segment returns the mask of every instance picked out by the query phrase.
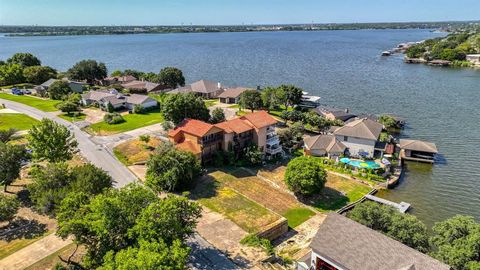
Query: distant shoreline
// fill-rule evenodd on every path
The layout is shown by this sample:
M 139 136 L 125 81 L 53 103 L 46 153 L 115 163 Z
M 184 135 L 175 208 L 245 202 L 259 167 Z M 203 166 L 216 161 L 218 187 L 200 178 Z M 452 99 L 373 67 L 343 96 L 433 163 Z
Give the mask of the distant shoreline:
M 214 33 L 237 32 L 264 32 L 287 31 L 316 31 L 339 30 L 360 30 L 415 29 L 429 29 L 433 31 L 437 31 L 450 32 L 471 27 L 474 25 L 480 25 L 480 22 L 412 22 L 410 23 L 360 23 L 338 24 L 300 24 L 278 25 L 254 25 L 210 26 L 193 25 L 185 26 L 0 26 L 0 33 L 4 33 L 5 36 L 10 37 L 49 36 L 68 36 L 91 35 L 115 35 L 138 34 L 157 34 L 180 33 Z

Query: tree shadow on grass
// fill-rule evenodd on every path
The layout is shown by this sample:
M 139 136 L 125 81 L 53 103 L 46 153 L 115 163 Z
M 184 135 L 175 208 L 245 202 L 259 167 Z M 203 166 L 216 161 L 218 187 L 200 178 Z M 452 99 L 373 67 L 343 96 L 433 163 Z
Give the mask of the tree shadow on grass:
M 47 230 L 47 225 L 39 222 L 35 220 L 29 220 L 22 218 L 17 218 L 5 226 L 0 228 L 0 240 L 9 242 L 16 239 L 32 239 L 40 236 L 44 234 Z
M 220 183 L 215 180 L 215 178 L 209 175 L 204 175 L 196 180 L 195 184 L 190 194 L 190 199 L 198 200 L 199 199 L 212 198 L 218 195 L 217 189 L 219 188 L 220 184 Z
M 297 196 L 298 200 L 307 205 L 313 206 L 318 210 L 322 212 L 331 211 L 335 211 L 349 204 L 350 202 L 348 197 L 343 193 L 329 187 L 324 187 L 324 189 L 318 194 L 313 195 L 308 197 L 302 196 Z
M 24 207 L 30 207 L 33 205 L 30 199 L 30 192 L 26 189 L 24 189 L 16 193 L 17 197 L 17 198 Z

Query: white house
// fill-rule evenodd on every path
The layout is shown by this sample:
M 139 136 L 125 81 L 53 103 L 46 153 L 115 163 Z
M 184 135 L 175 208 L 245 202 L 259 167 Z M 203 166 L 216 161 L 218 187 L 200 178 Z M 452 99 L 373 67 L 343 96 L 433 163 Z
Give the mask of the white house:
M 310 246 L 311 250 L 307 250 L 306 254 L 295 264 L 297 270 L 399 270 L 447 270 L 451 268 L 443 263 L 401 243 L 350 219 L 342 215 L 333 212 L 328 214 L 326 218 L 320 226 L 318 232 L 312 240 Z
M 335 130 L 334 133 L 335 137 L 347 147 L 347 152 L 350 156 L 357 157 L 362 157 L 373 158 L 375 153 L 375 146 L 383 129 L 383 125 L 375 121 L 365 118 L 361 118 L 347 123 L 343 126 Z

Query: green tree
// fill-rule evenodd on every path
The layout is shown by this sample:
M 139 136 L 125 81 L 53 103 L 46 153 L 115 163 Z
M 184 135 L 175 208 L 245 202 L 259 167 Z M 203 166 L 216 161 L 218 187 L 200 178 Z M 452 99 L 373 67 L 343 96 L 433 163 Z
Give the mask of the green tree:
M 54 78 L 56 78 L 57 74 L 56 70 L 48 66 L 29 66 L 31 67 L 26 67 L 23 71 L 23 77 L 24 75 L 26 81 L 30 83 L 36 84 L 40 84 L 43 83 L 48 80 Z
M 435 224 L 433 228 L 433 235 L 430 239 L 430 241 L 435 248 L 431 255 L 449 265 L 455 270 L 468 270 L 479 269 L 480 255 L 480 223 L 476 223 L 474 218 L 470 216 L 464 216 L 459 215 Z
M 324 188 L 326 181 L 326 173 L 317 160 L 309 157 L 298 157 L 289 162 L 285 175 L 285 181 L 290 190 L 297 194 L 306 195 L 312 195 L 320 192 Z
M 0 86 L 7 85 L 22 83 L 26 80 L 25 79 L 23 75 L 23 67 L 18 64 L 7 64 L 5 65 L 1 65 L 0 68 Z
M 295 148 L 299 146 L 303 139 L 304 129 L 302 123 L 297 122 L 284 129 L 280 129 L 278 132 L 278 135 L 282 146 L 289 149 Z
M 226 119 L 224 112 L 222 108 L 216 108 L 212 110 L 210 119 L 210 123 L 215 124 L 220 123 L 225 121 Z
M 68 75 L 70 79 L 80 81 L 84 80 L 88 82 L 86 83 L 93 84 L 97 80 L 101 80 L 107 76 L 107 69 L 104 63 L 99 63 L 94 60 L 82 60 L 74 65 L 73 67 L 68 70 Z
M 17 130 L 13 128 L 9 128 L 11 129 L 0 130 L 0 142 L 6 143 L 10 141 L 13 137 L 17 131 Z
M 430 247 L 428 242 L 427 229 L 425 225 L 413 215 L 405 214 L 400 213 L 392 207 L 378 204 L 370 201 L 358 205 L 351 211 L 349 213 L 348 217 L 370 228 L 381 232 L 406 245 L 425 253 L 429 251 Z
M 0 194 L 0 222 L 2 222 L 11 221 L 14 217 L 17 212 L 19 207 L 20 207 L 20 203 L 18 201 L 15 197 L 6 195 L 4 194 Z
M 123 72 L 120 70 L 116 70 L 112 72 L 111 75 L 113 77 L 124 76 Z
M 147 163 L 146 184 L 157 192 L 166 191 L 182 191 L 188 189 L 192 185 L 194 180 L 199 176 L 201 168 L 200 163 L 194 154 L 192 153 L 175 149 L 173 146 L 169 145 L 157 149 L 156 154 L 151 155 Z
M 187 118 L 197 119 L 204 121 L 208 121 L 210 117 L 209 111 L 204 102 L 202 98 L 195 96 L 192 92 L 187 94 L 171 94 L 166 96 L 161 105 L 161 110 L 166 120 L 171 121 L 175 124 L 178 124 Z
M 4 185 L 4 190 L 6 193 L 7 186 L 11 184 L 15 179 L 19 177 L 21 166 L 22 168 L 22 163 L 26 158 L 26 151 L 24 146 L 18 145 L 13 145 L 1 142 L 0 143 L 0 184 Z
M 65 99 L 72 90 L 71 89 L 68 82 L 61 80 L 57 80 L 51 84 L 47 91 L 48 93 L 49 98 L 55 100 L 60 100 Z
M 270 111 L 270 110 L 278 108 L 283 102 L 284 96 L 282 96 L 283 92 L 279 91 L 278 88 L 271 87 L 267 87 L 261 91 L 262 101 L 264 106 Z
M 30 173 L 33 182 L 27 186 L 27 188 L 30 194 L 30 198 L 36 210 L 45 214 L 54 215 L 61 202 L 67 195 L 70 190 L 69 187 L 74 181 L 74 179 L 70 172 L 66 163 L 49 163 L 46 167 L 38 166 L 33 168 Z
M 69 115 L 71 115 L 72 112 L 76 112 L 80 110 L 79 105 L 70 101 L 64 101 L 56 105 L 56 109 L 57 108 L 61 111 L 68 114 Z
M 186 267 L 190 252 L 190 248 L 184 245 L 181 241 L 177 240 L 170 245 L 165 244 L 162 240 L 158 240 L 150 242 L 142 240 L 140 240 L 138 247 L 130 247 L 121 250 L 117 253 L 111 251 L 106 254 L 103 265 L 96 269 L 101 270 L 115 270 L 120 269 L 143 270 L 155 270 L 159 269 L 178 270 L 184 270 Z
M 113 183 L 113 180 L 109 174 L 102 169 L 97 167 L 92 164 L 85 164 L 80 166 L 77 166 L 71 169 L 71 174 L 74 180 L 70 186 L 70 189 L 79 192 L 83 192 L 87 194 L 98 194 L 107 188 L 111 187 Z
M 250 109 L 252 112 L 259 109 L 263 106 L 261 93 L 259 91 L 255 90 L 246 90 L 241 94 L 239 103 L 242 108 Z
M 34 159 L 41 160 L 46 160 L 50 162 L 57 162 L 69 160 L 71 159 L 74 153 L 76 153 L 78 144 L 73 135 L 68 129 L 68 128 L 49 119 L 45 118 L 38 124 L 32 126 L 27 136 L 29 142 L 29 146 L 32 150 L 32 155 Z
M 280 92 L 283 92 L 283 99 L 285 107 L 287 108 L 290 106 L 297 105 L 301 103 L 303 94 L 303 90 L 293 85 L 280 85 L 278 88 Z
M 16 53 L 11 57 L 7 59 L 7 63 L 10 64 L 17 64 L 23 67 L 37 66 L 41 66 L 41 62 L 37 57 L 30 53 Z
M 132 231 L 136 238 L 138 238 L 149 241 L 154 241 L 158 239 L 161 239 L 167 243 L 172 243 L 176 240 L 184 240 L 193 234 L 197 221 L 201 214 L 201 208 L 197 203 L 189 201 L 188 198 L 170 195 L 165 198 L 149 205 L 138 217 Z
M 394 118 L 388 115 L 381 115 L 379 118 L 379 123 L 380 123 L 386 127 L 384 128 L 398 128 L 397 122 L 396 122 Z
M 244 160 L 248 162 L 249 165 L 255 166 L 261 164 L 263 160 L 263 152 L 261 151 L 260 150 L 257 145 L 253 144 L 244 149 Z
M 110 251 L 115 253 L 136 243 L 137 240 L 131 232 L 132 229 L 136 223 L 137 218 L 150 204 L 160 199 L 150 190 L 137 184 L 130 184 L 120 189 L 111 189 L 90 199 L 85 195 L 78 193 L 70 193 L 68 197 L 63 200 L 60 210 L 57 216 L 58 222 L 58 229 L 57 234 L 63 238 L 73 236 L 75 244 L 84 245 L 87 249 L 87 253 L 84 259 L 84 264 L 87 269 L 92 269 L 102 264 L 104 256 Z
M 181 70 L 177 68 L 173 67 L 165 67 L 160 71 L 159 76 L 159 83 L 169 87 L 170 88 L 174 89 L 178 87 L 179 86 L 184 86 L 185 84 L 185 79 Z

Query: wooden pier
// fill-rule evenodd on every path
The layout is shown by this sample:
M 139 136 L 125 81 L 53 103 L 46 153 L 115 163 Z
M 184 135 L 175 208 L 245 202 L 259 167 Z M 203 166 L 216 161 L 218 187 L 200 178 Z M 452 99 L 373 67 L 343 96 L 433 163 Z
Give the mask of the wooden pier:
M 395 208 L 400 212 L 403 213 L 407 212 L 411 205 L 410 204 L 405 202 L 397 203 L 381 198 L 375 196 L 370 194 L 365 195 L 365 197 L 366 199 L 377 202 L 382 204 L 391 206 Z

